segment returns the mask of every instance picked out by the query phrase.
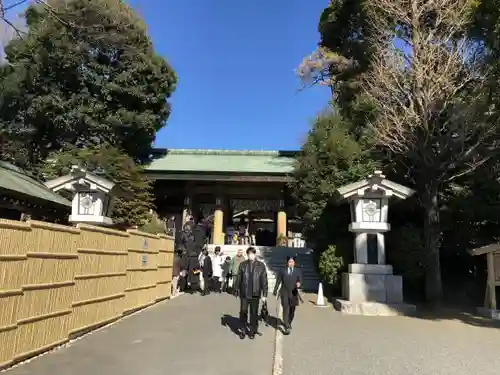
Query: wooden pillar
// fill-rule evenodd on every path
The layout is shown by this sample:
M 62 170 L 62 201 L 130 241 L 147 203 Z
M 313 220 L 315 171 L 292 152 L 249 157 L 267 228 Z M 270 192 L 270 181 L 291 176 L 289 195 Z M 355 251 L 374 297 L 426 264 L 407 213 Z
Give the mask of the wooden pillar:
M 496 288 L 495 271 L 495 267 L 494 252 L 488 252 L 487 255 L 487 268 L 488 272 L 487 275 L 488 281 L 487 286 L 489 301 L 489 306 L 485 306 L 492 310 L 497 310 L 496 301 Z
M 216 197 L 216 205 L 214 213 L 213 226 L 212 238 L 213 244 L 218 245 L 224 245 L 223 228 L 224 219 L 223 208 L 223 197 Z
M 184 226 L 188 220 L 189 217 L 192 216 L 192 196 L 190 195 L 186 195 L 184 199 L 184 205 L 182 213 L 182 225 L 181 229 L 185 227 Z
M 276 245 L 279 246 L 288 246 L 288 243 L 280 243 L 280 239 L 288 237 L 287 236 L 287 214 L 285 209 L 284 202 L 282 199 L 280 202 L 279 209 L 277 215 L 277 231 L 276 236 L 277 234 Z

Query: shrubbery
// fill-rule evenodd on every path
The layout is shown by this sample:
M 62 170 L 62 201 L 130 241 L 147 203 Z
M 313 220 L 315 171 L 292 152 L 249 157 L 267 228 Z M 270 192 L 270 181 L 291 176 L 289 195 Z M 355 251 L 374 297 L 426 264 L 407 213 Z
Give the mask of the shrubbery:
M 341 273 L 344 266 L 344 262 L 343 258 L 339 253 L 335 245 L 330 245 L 326 250 L 321 253 L 319 261 L 319 269 L 321 277 L 326 283 L 335 288 L 338 288 L 340 280 Z

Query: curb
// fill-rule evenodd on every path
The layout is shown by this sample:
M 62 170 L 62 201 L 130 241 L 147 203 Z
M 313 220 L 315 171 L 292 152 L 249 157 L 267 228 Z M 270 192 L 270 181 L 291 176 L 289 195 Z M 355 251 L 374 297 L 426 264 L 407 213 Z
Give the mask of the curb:
M 275 332 L 275 338 L 273 358 L 272 375 L 283 375 L 283 334 L 277 325 Z M 277 317 L 280 321 L 282 318 L 282 307 L 278 300 Z

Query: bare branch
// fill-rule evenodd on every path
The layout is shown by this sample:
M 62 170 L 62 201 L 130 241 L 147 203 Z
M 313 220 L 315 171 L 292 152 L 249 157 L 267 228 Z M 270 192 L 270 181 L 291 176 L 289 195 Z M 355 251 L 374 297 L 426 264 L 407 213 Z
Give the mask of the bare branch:
M 0 30 L 1 32 L 0 37 L 0 41 L 5 43 L 7 36 L 11 36 L 13 31 L 18 37 L 22 36 L 24 32 L 22 28 L 17 23 L 12 21 L 8 16 L 7 12 L 15 9 L 15 8 L 28 2 L 30 0 L 19 0 L 16 2 L 6 5 L 5 6 L 4 0 L 0 0 Z
M 377 38 L 373 40 L 377 51 L 373 58 L 371 72 L 366 75 L 363 84 L 364 92 L 377 111 L 377 117 L 371 125 L 378 144 L 398 154 L 413 155 L 443 175 L 439 178 L 452 179 L 462 174 L 463 170 L 471 171 L 484 163 L 489 156 L 484 154 L 484 150 L 491 150 L 496 144 L 500 129 L 496 123 L 491 121 L 492 113 L 483 95 L 485 85 L 489 75 L 488 71 L 477 69 L 479 55 L 474 52 L 474 46 L 465 38 L 465 29 L 470 21 L 471 9 L 469 0 L 367 0 L 367 10 Z

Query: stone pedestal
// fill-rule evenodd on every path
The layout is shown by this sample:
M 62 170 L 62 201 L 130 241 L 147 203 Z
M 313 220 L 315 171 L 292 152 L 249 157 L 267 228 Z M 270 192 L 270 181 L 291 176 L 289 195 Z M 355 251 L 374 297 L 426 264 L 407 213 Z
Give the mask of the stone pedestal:
M 375 316 L 387 316 L 410 315 L 416 314 L 416 306 L 408 304 L 395 304 L 372 302 L 363 302 L 357 303 L 340 299 L 334 300 L 334 308 L 344 314 L 354 315 Z
M 414 305 L 403 304 L 403 283 L 402 276 L 393 275 L 392 266 L 388 265 L 374 264 L 351 264 L 348 269 L 350 272 L 342 274 L 342 299 L 335 300 L 335 307 L 340 311 L 344 313 L 363 315 L 390 315 L 409 314 L 415 312 L 416 308 Z

